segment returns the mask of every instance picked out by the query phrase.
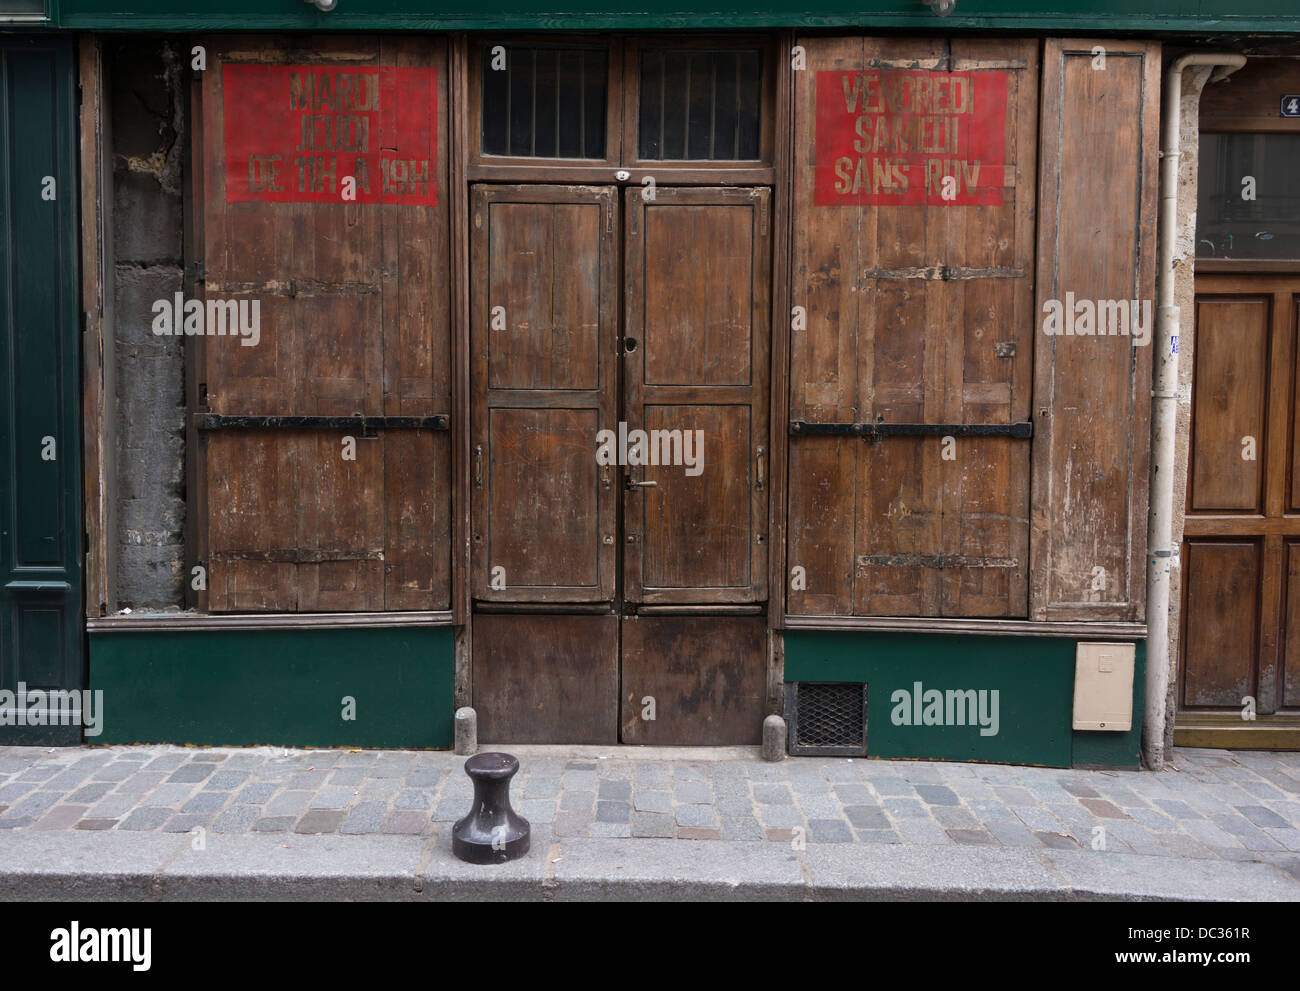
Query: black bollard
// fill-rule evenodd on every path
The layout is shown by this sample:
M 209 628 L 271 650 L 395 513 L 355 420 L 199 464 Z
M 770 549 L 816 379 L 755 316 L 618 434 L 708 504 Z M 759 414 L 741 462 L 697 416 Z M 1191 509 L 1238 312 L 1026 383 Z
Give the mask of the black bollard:
M 510 779 L 518 772 L 519 762 L 514 756 L 503 753 L 484 753 L 468 758 L 463 768 L 474 784 L 473 805 L 468 815 L 454 824 L 452 835 L 452 851 L 460 860 L 477 864 L 502 863 L 521 857 L 529 851 L 530 824 L 512 810 L 509 797 Z

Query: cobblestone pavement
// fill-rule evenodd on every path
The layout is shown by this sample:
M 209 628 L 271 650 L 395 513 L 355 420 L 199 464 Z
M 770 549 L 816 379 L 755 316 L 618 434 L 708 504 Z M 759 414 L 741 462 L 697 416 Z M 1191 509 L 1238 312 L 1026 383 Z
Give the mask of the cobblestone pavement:
M 1074 848 L 1188 858 L 1270 862 L 1300 880 L 1300 754 L 1178 749 L 1163 773 L 1071 770 L 995 765 L 829 758 L 792 758 L 776 765 L 754 760 L 564 759 L 557 748 L 544 757 L 525 756 L 511 790 L 515 810 L 535 824 L 549 824 L 556 839 L 577 836 L 790 842 L 801 835 L 808 845 L 837 843 Z M 142 746 L 98 748 L 0 748 L 0 829 L 189 832 L 200 826 L 213 833 L 396 834 L 429 835 L 467 813 L 472 789 L 459 757 L 446 752 L 238 749 Z

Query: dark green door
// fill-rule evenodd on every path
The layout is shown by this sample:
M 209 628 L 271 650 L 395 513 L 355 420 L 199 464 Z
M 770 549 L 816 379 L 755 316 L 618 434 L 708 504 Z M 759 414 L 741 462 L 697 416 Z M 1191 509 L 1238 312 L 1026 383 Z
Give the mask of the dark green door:
M 46 37 L 0 36 L 0 701 L 0 745 L 69 745 L 82 741 L 81 701 L 64 694 L 85 688 L 82 612 L 77 235 L 78 172 L 75 154 L 77 113 L 74 50 L 69 40 Z

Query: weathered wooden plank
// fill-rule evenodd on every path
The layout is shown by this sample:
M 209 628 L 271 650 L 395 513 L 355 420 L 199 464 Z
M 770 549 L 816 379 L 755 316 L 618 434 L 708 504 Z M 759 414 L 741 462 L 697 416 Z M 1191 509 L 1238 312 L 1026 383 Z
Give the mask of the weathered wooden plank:
M 1133 335 L 1047 335 L 1041 328 L 1054 300 L 1061 308 L 1083 301 L 1136 300 L 1154 305 L 1156 183 L 1159 113 L 1160 47 L 1154 43 L 1050 39 L 1045 45 L 1040 167 L 1034 402 L 1037 417 L 1032 456 L 1031 615 L 1037 619 L 1135 620 L 1144 617 L 1146 517 L 1150 411 L 1151 345 L 1135 346 Z M 1095 68 L 1095 44 L 1106 51 L 1105 68 Z M 1148 332 L 1154 337 L 1154 312 L 1150 312 Z

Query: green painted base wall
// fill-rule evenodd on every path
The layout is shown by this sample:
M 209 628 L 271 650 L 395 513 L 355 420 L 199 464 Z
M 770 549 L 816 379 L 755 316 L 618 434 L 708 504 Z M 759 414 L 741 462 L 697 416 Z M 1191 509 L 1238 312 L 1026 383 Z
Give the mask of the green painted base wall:
M 1144 643 L 1138 642 L 1134 682 L 1134 729 L 1121 733 L 1072 731 L 1072 714 L 1076 640 L 1061 638 L 787 631 L 785 635 L 785 681 L 867 682 L 868 688 L 868 757 L 1017 763 L 1064 767 L 1076 765 L 1138 767 L 1144 671 Z M 998 691 L 997 734 L 982 735 L 979 725 L 908 725 L 916 711 L 909 704 L 900 709 L 899 690 L 914 696 L 919 681 L 922 695 L 932 689 Z
M 157 742 L 208 745 L 272 745 L 306 747 L 447 748 L 453 743 L 454 632 L 450 628 L 242 631 L 119 632 L 90 635 L 90 688 L 103 690 L 104 727 L 101 735 L 87 741 L 100 744 Z M 355 698 L 355 720 L 344 720 L 344 696 Z

